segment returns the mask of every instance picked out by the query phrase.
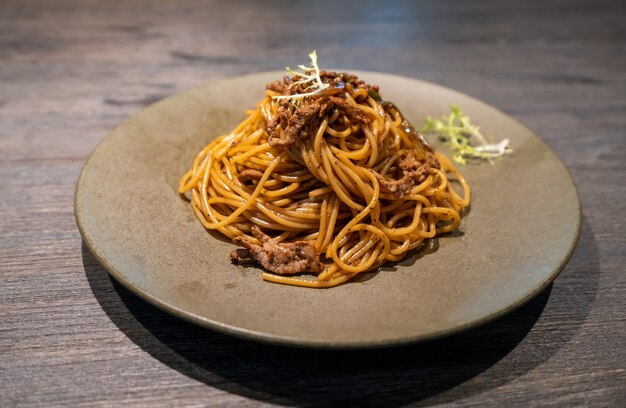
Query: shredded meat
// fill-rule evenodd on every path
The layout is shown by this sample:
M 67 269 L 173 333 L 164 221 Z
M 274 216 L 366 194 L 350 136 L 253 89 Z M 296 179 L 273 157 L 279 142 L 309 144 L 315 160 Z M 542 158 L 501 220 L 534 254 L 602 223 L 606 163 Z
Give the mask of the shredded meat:
M 239 180 L 245 183 L 245 182 L 253 180 L 259 180 L 263 177 L 263 172 L 260 171 L 255 169 L 248 169 L 241 171 L 238 175 Z
M 312 96 L 299 100 L 298 105 L 291 104 L 288 100 L 282 100 L 279 104 L 276 115 L 266 126 L 269 137 L 269 143 L 273 146 L 288 146 L 294 144 L 298 139 L 307 137 L 318 128 L 322 121 L 333 109 L 337 109 L 352 122 L 363 124 L 368 123 L 369 119 L 361 109 L 349 103 L 347 99 L 343 96 L 345 92 L 351 92 L 356 88 L 374 92 L 378 98 L 378 86 L 368 84 L 351 74 L 323 71 L 319 74 L 322 82 L 330 85 L 330 87 Z M 285 95 L 292 95 L 306 92 L 297 86 L 293 86 L 292 80 L 288 77 L 284 77 L 281 81 L 275 81 L 266 85 L 266 89 Z M 283 131 L 282 137 L 279 128 Z
M 414 152 L 410 151 L 399 163 L 399 167 L 401 172 L 401 177 L 397 180 L 387 178 L 375 171 L 374 174 L 384 191 L 391 193 L 400 198 L 409 193 L 412 188 L 421 183 L 436 169 L 440 169 L 440 163 L 429 149 L 425 149 L 426 161 L 420 162 L 417 158 Z
M 250 266 L 258 264 L 257 260 L 253 258 L 248 249 L 244 248 L 237 248 L 230 253 L 230 257 L 232 262 L 238 265 L 250 265 Z
M 291 82 L 291 80 L 288 76 L 284 75 L 282 81 L 279 80 L 271 82 L 267 84 L 266 85 L 266 89 L 283 94 L 287 91 Z
M 313 242 L 307 241 L 298 241 L 291 243 L 277 243 L 271 238 L 260 230 L 257 226 L 252 226 L 252 235 L 262 242 L 262 246 L 257 245 L 242 237 L 237 237 L 233 239 L 233 243 L 244 246 L 247 249 L 238 249 L 230 253 L 232 263 L 245 264 L 250 263 L 253 259 L 267 270 L 281 275 L 288 274 L 294 274 L 302 272 L 308 272 L 319 273 L 323 269 L 323 265 L 319 260 L 319 255 L 315 249 Z
M 317 99 L 307 103 L 302 103 L 295 112 L 295 113 L 291 115 L 287 121 L 287 125 L 284 134 L 286 139 L 283 139 L 272 137 L 269 140 L 270 145 L 277 146 L 292 145 L 300 136 L 304 137 L 308 136 L 308 132 L 303 132 L 303 128 L 311 121 L 317 117 L 320 117 L 321 109 L 325 101 L 322 99 Z
M 356 75 L 348 73 L 339 73 L 331 71 L 321 71 L 320 76 L 325 83 L 331 83 L 334 87 L 343 88 L 345 87 L 349 92 L 353 92 L 354 88 L 360 89 L 364 89 L 368 91 L 375 91 L 377 94 L 379 91 L 379 86 L 372 84 L 368 84 L 364 81 L 359 79 Z
M 349 103 L 347 99 L 340 98 L 336 97 L 330 97 L 330 99 L 334 104 L 338 108 L 342 111 L 352 120 L 356 122 L 361 124 L 365 124 L 369 123 L 369 120 L 361 109 Z

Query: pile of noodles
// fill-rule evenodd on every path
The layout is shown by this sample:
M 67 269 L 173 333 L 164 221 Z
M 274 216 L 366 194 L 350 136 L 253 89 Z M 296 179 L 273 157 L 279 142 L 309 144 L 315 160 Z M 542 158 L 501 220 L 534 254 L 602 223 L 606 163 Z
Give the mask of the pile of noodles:
M 429 238 L 455 230 L 470 199 L 470 187 L 448 158 L 433 150 L 406 120 L 393 104 L 382 100 L 377 86 L 367 84 L 353 75 L 322 71 L 316 78 L 325 86 L 314 89 L 304 76 L 294 75 L 267 85 L 266 96 L 230 133 L 217 137 L 198 153 L 191 168 L 180 180 L 179 192 L 188 198 L 193 209 L 205 228 L 218 231 L 246 249 L 231 254 L 234 261 L 243 262 L 242 257 L 265 268 L 263 278 L 268 281 L 310 287 L 329 287 L 345 282 L 357 274 L 373 270 L 385 262 L 399 261 Z

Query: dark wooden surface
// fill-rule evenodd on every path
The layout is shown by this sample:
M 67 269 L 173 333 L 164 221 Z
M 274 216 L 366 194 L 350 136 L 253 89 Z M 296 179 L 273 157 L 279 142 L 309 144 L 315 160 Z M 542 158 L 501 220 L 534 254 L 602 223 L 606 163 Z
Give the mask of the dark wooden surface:
M 56 405 L 211 406 L 305 405 L 310 406 L 387 406 L 448 404 L 462 406 L 622 406 L 626 397 L 626 180 L 626 3 L 618 1 L 502 2 L 498 1 L 410 2 L 279 2 L 15 1 L 0 0 L 0 406 Z M 316 47 L 323 65 L 395 73 L 439 83 L 482 99 L 520 120 L 543 138 L 567 164 L 579 188 L 584 212 L 581 238 L 572 259 L 551 287 L 518 311 L 487 326 L 440 341 L 389 350 L 346 352 L 288 349 L 248 342 L 191 326 L 156 310 L 113 282 L 84 246 L 74 223 L 72 197 L 77 176 L 87 155 L 116 124 L 155 100 L 200 83 L 239 74 L 276 69 L 299 62 Z

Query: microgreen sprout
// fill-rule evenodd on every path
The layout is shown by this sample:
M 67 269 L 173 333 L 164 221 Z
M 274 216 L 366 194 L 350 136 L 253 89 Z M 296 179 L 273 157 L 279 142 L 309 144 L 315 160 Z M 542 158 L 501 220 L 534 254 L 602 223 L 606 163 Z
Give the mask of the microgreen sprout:
M 317 63 L 317 55 L 315 50 L 308 55 L 311 61 L 311 66 L 307 67 L 303 65 L 298 65 L 300 72 L 287 67 L 286 68 L 287 72 L 294 78 L 300 78 L 296 81 L 292 82 L 290 88 L 297 86 L 301 86 L 305 93 L 299 93 L 292 95 L 283 95 L 273 96 L 274 99 L 287 99 L 296 101 L 316 94 L 329 87 L 330 85 L 322 82 L 320 75 L 320 70 Z
M 441 116 L 441 119 L 434 119 L 428 116 L 421 131 L 425 133 L 432 133 L 437 134 L 444 144 L 456 152 L 453 157 L 454 161 L 462 164 L 466 164 L 467 160 L 483 160 L 493 163 L 493 159 L 497 159 L 502 157 L 506 154 L 513 153 L 509 140 L 505 139 L 498 143 L 489 143 L 481 133 L 479 127 L 471 124 L 469 117 L 462 112 L 458 106 L 452 106 L 450 116 Z M 470 142 L 470 137 L 477 142 L 479 146 L 473 146 Z

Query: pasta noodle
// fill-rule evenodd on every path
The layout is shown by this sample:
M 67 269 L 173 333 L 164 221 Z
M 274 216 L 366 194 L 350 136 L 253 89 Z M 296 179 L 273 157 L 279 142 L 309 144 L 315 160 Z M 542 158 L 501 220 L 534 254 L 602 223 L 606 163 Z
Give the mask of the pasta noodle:
M 353 75 L 322 72 L 317 77 L 326 87 L 304 97 L 299 97 L 312 87 L 298 86 L 302 78 L 296 75 L 268 85 L 265 97 L 230 133 L 217 137 L 197 154 L 191 167 L 180 180 L 179 192 L 187 197 L 196 215 L 206 229 L 216 230 L 248 249 L 242 253 L 265 267 L 263 278 L 271 282 L 310 287 L 332 287 L 347 281 L 358 274 L 375 269 L 385 262 L 399 261 L 430 238 L 456 229 L 470 200 L 470 187 L 448 158 L 433 150 L 410 125 L 394 105 L 380 99 L 377 86 L 365 84 Z M 318 277 L 301 276 L 305 272 L 313 272 Z

